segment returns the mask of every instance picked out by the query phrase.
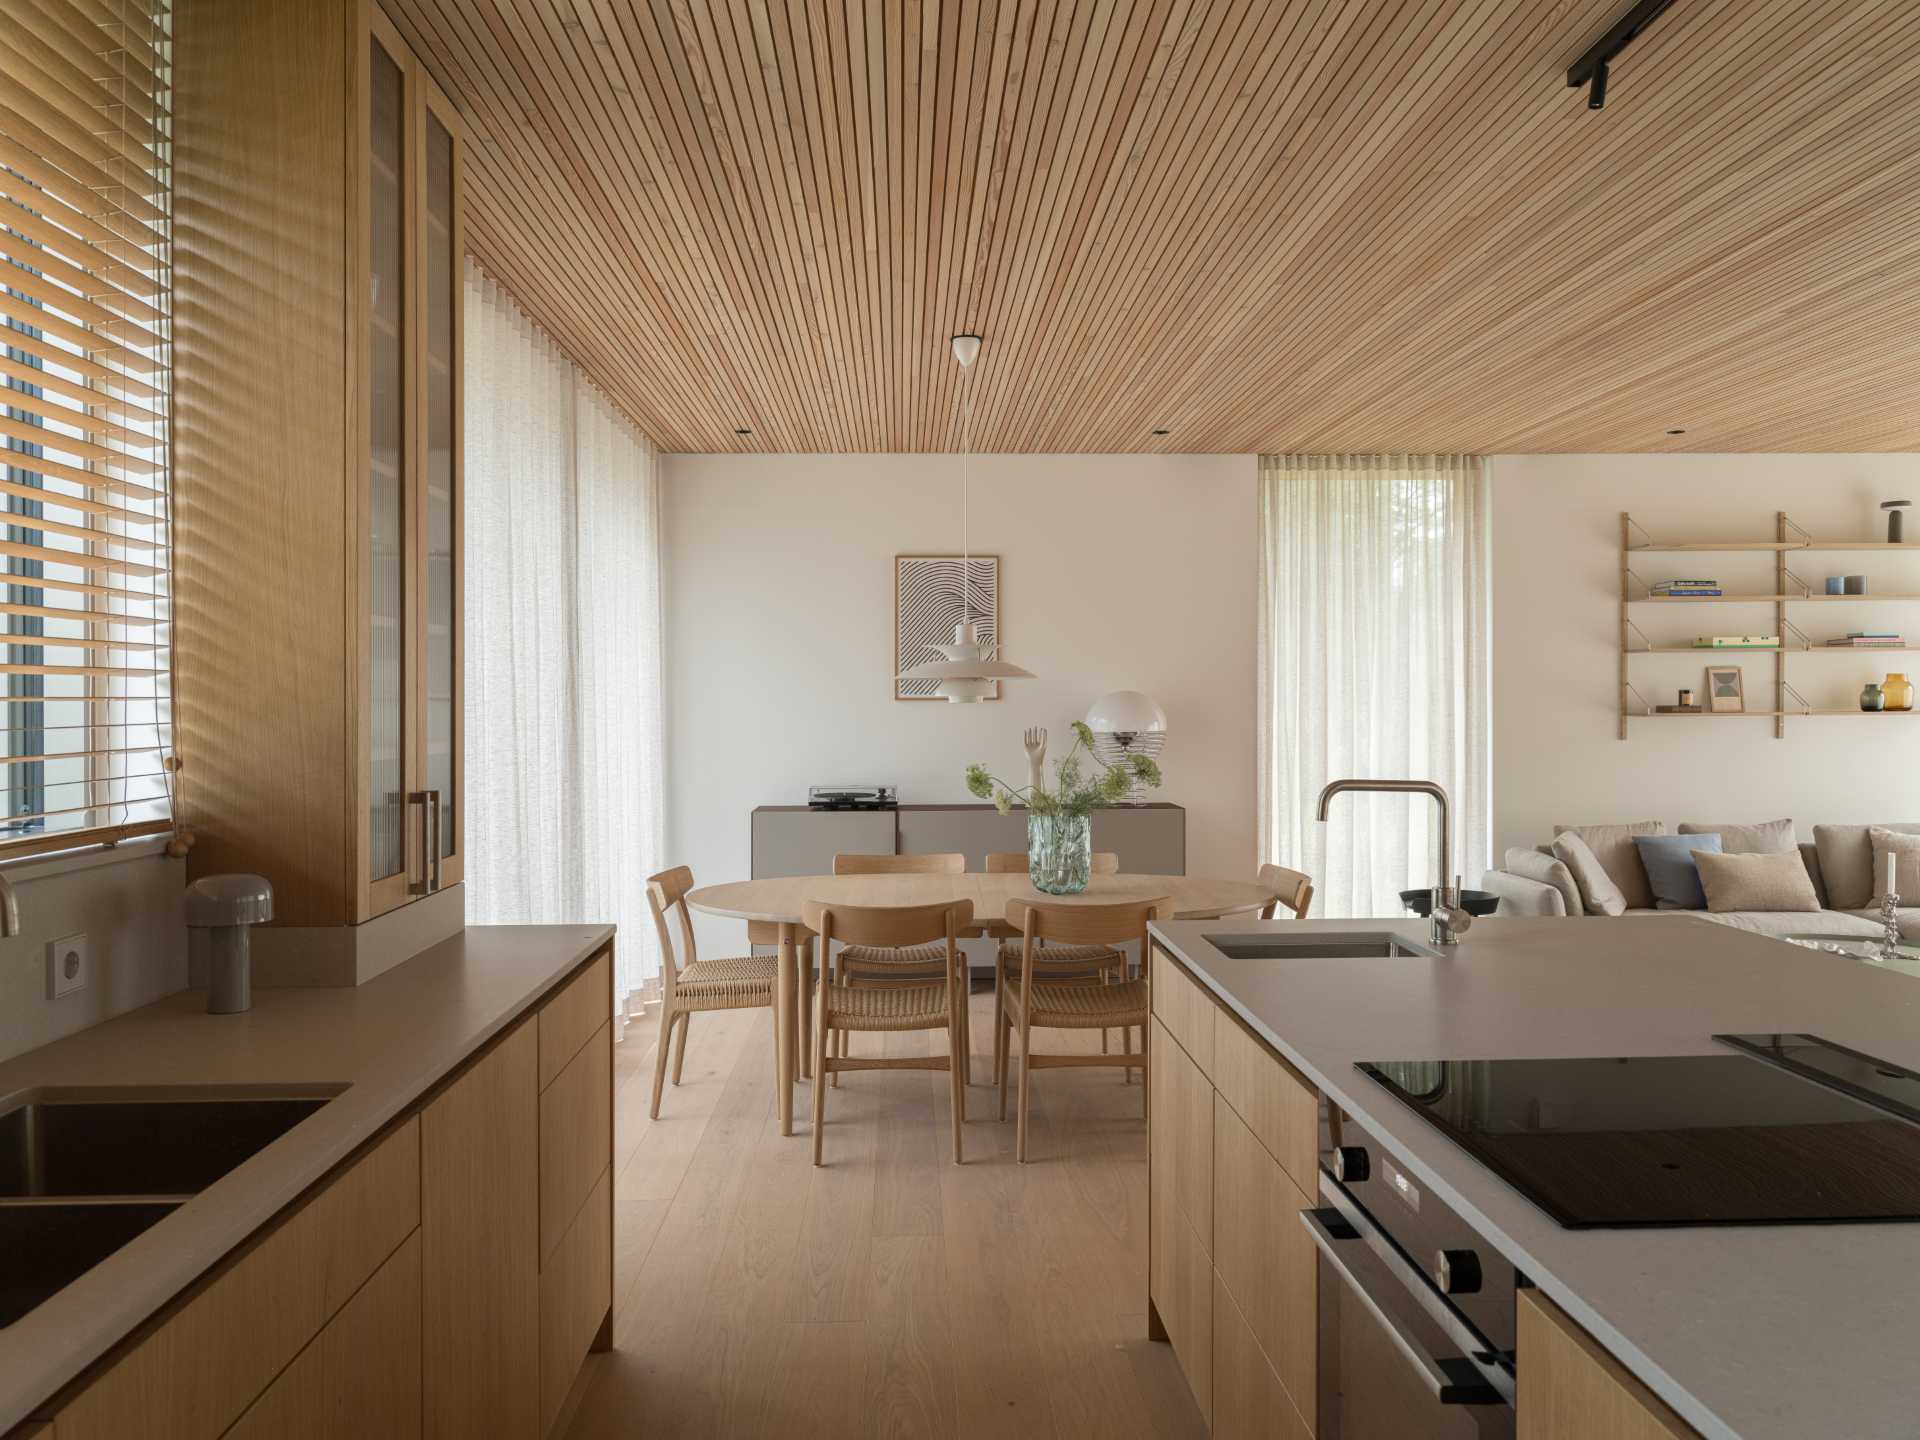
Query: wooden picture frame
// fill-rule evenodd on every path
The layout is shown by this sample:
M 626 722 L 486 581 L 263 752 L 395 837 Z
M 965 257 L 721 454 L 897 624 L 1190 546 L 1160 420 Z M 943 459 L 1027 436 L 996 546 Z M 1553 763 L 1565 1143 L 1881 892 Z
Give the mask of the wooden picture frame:
M 955 626 L 964 617 L 974 620 L 979 638 L 994 655 L 1000 642 L 1001 565 L 999 555 L 896 555 L 894 562 L 894 700 L 901 701 L 941 700 L 932 681 L 901 680 L 901 671 L 944 657 L 932 646 L 951 643 Z M 988 700 L 997 701 L 1003 697 L 1000 681 L 994 681 Z M 963 563 L 969 572 L 963 594 Z
M 1743 668 L 1736 666 L 1708 666 L 1705 673 L 1706 681 L 1707 708 L 1710 713 L 1744 713 Z

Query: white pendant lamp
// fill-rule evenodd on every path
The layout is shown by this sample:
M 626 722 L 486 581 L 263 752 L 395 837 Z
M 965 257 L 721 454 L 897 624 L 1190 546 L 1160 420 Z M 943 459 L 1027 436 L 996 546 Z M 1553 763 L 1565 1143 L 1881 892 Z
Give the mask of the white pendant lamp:
M 980 640 L 976 625 L 971 616 L 971 573 L 968 528 L 968 461 L 970 445 L 971 396 L 966 377 L 979 354 L 982 337 L 968 334 L 952 336 L 952 352 L 962 368 L 962 403 L 961 452 L 963 557 L 962 578 L 962 619 L 956 624 L 953 644 L 934 646 L 946 658 L 918 665 L 900 673 L 899 679 L 936 681 L 935 693 L 951 703 L 977 703 L 991 697 L 997 680 L 1012 678 L 1034 678 L 1028 670 L 988 655 L 990 646 Z

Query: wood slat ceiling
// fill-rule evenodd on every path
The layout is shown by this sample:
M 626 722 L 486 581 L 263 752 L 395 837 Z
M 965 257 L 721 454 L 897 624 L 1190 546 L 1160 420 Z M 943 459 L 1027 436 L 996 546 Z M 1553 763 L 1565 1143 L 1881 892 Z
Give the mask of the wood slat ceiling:
M 959 444 L 952 332 L 985 334 L 974 390 L 973 448 L 987 451 L 1920 450 L 1920 7 L 1907 0 L 1679 0 L 1614 66 L 1608 108 L 1590 113 L 1563 73 L 1628 0 L 383 0 L 471 123 L 469 236 L 476 255 L 667 450 L 925 451 Z

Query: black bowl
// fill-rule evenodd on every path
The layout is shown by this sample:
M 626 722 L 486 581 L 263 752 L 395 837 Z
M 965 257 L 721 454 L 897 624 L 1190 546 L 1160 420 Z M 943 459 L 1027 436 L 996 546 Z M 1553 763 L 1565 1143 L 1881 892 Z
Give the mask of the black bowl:
M 1494 893 L 1464 888 L 1460 893 L 1460 905 L 1469 915 L 1480 917 L 1495 914 L 1500 898 Z M 1431 891 L 1426 889 L 1400 891 L 1400 898 L 1408 910 L 1419 916 L 1427 916 L 1431 909 Z

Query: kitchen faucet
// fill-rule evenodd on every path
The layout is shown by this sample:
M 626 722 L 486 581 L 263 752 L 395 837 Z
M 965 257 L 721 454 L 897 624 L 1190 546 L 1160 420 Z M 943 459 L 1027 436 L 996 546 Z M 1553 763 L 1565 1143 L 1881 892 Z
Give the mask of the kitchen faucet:
M 1460 905 L 1459 878 L 1451 876 L 1450 823 L 1450 799 L 1444 787 L 1432 781 L 1365 779 L 1342 779 L 1329 782 L 1321 792 L 1317 808 L 1317 821 L 1327 822 L 1330 800 L 1341 792 L 1418 793 L 1431 796 L 1439 807 L 1439 884 L 1433 887 L 1430 907 L 1432 944 L 1454 946 L 1471 925 L 1471 917 Z

